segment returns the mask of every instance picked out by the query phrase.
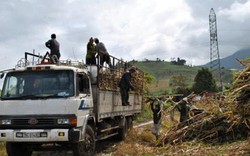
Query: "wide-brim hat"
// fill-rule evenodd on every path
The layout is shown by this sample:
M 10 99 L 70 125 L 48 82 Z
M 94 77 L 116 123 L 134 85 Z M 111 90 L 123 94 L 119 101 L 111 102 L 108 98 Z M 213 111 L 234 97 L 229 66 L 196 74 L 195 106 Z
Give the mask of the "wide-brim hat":
M 136 69 L 136 67 L 135 66 L 131 66 L 129 70 L 130 71 L 135 71 Z

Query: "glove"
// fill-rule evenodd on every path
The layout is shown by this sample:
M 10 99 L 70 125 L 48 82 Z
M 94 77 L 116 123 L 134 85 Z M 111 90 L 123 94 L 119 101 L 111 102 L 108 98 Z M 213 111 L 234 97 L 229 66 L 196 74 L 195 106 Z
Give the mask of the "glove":
M 134 91 L 136 89 L 132 86 L 131 85 L 131 90 Z

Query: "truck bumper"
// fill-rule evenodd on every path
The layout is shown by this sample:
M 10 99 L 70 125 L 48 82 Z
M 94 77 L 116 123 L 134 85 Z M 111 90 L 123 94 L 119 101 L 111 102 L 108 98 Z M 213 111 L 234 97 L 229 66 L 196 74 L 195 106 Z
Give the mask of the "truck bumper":
M 76 142 L 79 140 L 80 132 L 78 129 L 52 129 L 48 130 L 40 129 L 29 129 L 15 130 L 8 129 L 4 130 L 0 130 L 0 141 L 15 142 L 62 142 L 66 141 L 72 142 Z

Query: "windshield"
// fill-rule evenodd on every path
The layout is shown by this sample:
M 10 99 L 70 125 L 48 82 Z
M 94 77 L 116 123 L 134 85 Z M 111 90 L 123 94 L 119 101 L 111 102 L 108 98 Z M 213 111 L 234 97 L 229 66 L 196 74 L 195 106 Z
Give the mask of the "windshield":
M 40 71 L 31 71 L 15 72 L 11 72 L 6 75 L 5 81 L 3 86 L 2 95 L 2 99 L 28 99 L 51 98 L 59 98 L 73 96 L 74 94 L 74 88 L 73 71 L 69 70 L 42 70 Z

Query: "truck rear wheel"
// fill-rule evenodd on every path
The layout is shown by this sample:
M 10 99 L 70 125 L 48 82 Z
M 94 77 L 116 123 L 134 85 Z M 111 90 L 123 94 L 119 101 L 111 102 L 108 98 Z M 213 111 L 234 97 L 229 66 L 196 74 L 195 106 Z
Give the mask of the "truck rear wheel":
M 127 122 L 128 128 L 130 131 L 133 127 L 133 121 L 132 117 L 127 117 Z
M 8 156 L 31 156 L 32 154 L 32 150 L 28 149 L 28 145 L 25 143 L 8 142 L 7 142 L 6 145 L 6 149 Z
M 86 128 L 84 137 L 84 141 L 83 141 L 73 144 L 73 152 L 74 156 L 93 156 L 95 153 L 95 134 L 91 126 L 87 125 Z
M 122 122 L 121 120 L 122 124 L 121 128 L 118 129 L 118 139 L 120 140 L 124 140 L 126 138 L 128 130 L 128 123 L 126 119 L 127 118 L 123 118 Z

